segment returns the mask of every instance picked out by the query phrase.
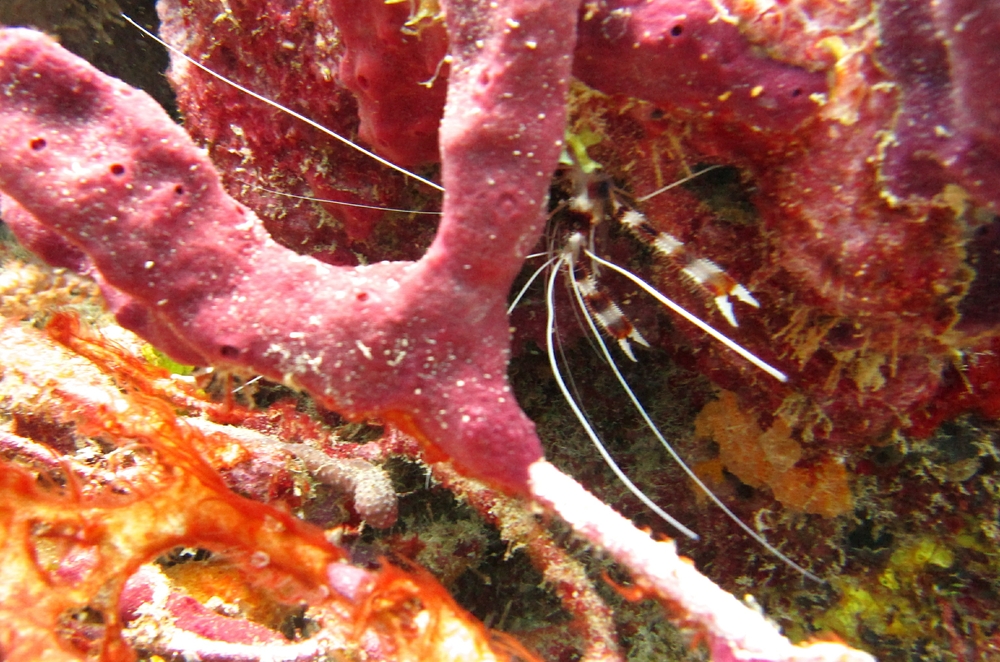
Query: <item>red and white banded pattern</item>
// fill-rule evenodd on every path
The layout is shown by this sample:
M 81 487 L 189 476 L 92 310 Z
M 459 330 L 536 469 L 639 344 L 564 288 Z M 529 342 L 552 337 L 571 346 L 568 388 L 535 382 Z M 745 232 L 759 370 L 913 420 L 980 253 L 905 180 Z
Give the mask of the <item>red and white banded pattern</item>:
M 581 296 L 589 314 L 606 333 L 617 341 L 622 350 L 631 360 L 636 361 L 631 342 L 648 347 L 648 343 L 600 284 L 596 267 L 581 257 L 585 249 L 592 249 L 595 228 L 606 219 L 616 220 L 637 239 L 674 264 L 693 287 L 711 297 L 719 311 L 732 326 L 738 326 L 731 297 L 759 309 L 759 303 L 744 286 L 736 281 L 712 260 L 692 255 L 681 240 L 666 232 L 657 231 L 644 214 L 621 200 L 611 179 L 604 175 L 586 174 L 578 166 L 568 187 L 573 193 L 559 206 L 568 213 L 573 231 L 565 248 L 566 264 L 571 265 L 574 286 Z
M 668 233 L 656 231 L 641 212 L 613 202 L 615 215 L 618 221 L 637 238 L 652 247 L 658 253 L 671 260 L 692 283 L 712 297 L 718 309 L 729 323 L 734 327 L 738 326 L 730 296 L 759 309 L 759 303 L 744 286 L 736 281 L 714 262 L 706 258 L 691 256 L 685 248 L 683 242 Z
M 630 344 L 630 340 L 648 348 L 649 344 L 608 294 L 601 289 L 596 278 L 587 266 L 585 260 L 576 259 L 573 263 L 574 282 L 583 299 L 589 313 L 599 326 L 617 341 L 622 350 L 633 362 L 637 361 Z M 582 236 L 578 234 L 570 240 L 577 243 L 582 242 Z

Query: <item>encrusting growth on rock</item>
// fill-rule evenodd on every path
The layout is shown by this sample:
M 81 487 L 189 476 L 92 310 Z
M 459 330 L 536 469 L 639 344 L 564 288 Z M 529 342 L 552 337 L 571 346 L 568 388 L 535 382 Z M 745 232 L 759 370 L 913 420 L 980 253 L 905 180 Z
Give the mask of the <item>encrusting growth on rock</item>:
M 718 399 L 706 405 L 695 420 L 695 435 L 700 438 L 715 441 L 719 447 L 719 459 L 724 467 L 738 477 L 742 483 L 754 487 L 768 486 L 777 500 L 792 510 L 834 517 L 850 512 L 854 506 L 846 469 L 843 464 L 831 459 L 807 468 L 795 467 L 802 455 L 801 445 L 790 437 L 790 427 L 778 417 L 767 431 L 762 431 L 753 417 L 740 409 L 735 394 L 724 390 Z

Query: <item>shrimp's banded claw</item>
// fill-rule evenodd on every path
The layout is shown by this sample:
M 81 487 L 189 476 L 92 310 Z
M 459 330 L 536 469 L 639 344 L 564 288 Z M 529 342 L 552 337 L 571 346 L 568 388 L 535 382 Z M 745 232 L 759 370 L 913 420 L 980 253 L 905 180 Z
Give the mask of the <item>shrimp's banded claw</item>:
M 637 362 L 629 340 L 648 348 L 649 344 L 609 295 L 600 287 L 599 283 L 584 261 L 577 259 L 578 251 L 573 251 L 572 246 L 583 246 L 583 235 L 576 234 L 571 239 L 568 259 L 572 266 L 575 286 L 583 300 L 588 313 L 608 335 L 614 338 L 625 355 L 633 362 Z
M 759 304 L 746 287 L 736 281 L 717 264 L 706 258 L 696 258 L 688 254 L 682 241 L 668 233 L 659 231 L 652 227 L 645 215 L 616 202 L 615 215 L 620 224 L 639 240 L 652 247 L 655 252 L 667 258 L 676 265 L 691 284 L 711 297 L 719 311 L 731 326 L 739 327 L 730 296 L 744 303 L 759 309 Z

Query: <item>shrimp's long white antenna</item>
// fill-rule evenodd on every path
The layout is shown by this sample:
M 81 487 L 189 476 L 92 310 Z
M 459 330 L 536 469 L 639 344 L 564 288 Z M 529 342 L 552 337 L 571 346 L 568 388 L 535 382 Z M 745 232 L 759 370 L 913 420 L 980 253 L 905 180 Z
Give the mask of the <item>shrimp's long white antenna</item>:
M 688 176 L 675 181 L 652 192 L 636 199 L 636 202 L 645 202 L 677 186 L 681 185 L 698 177 L 710 171 L 722 167 L 719 165 L 712 165 Z
M 253 185 L 252 189 L 286 197 L 315 202 L 334 204 L 349 207 L 391 212 L 395 212 L 411 214 L 434 215 L 442 215 L 441 211 L 433 211 L 415 210 L 374 205 L 313 197 L 294 194 L 275 190 L 264 187 Z
M 526 283 L 520 290 L 510 305 L 507 310 L 507 315 L 510 315 L 524 296 L 537 277 L 543 273 L 545 269 L 551 266 L 561 258 L 557 256 L 549 259 L 537 269 L 533 273 Z
M 197 61 L 179 49 L 169 44 L 122 12 L 122 17 L 141 32 L 183 59 L 219 80 L 252 97 L 282 111 L 350 147 L 371 158 L 383 165 L 438 191 L 444 192 L 444 187 L 430 180 L 409 171 L 366 149 L 313 120 L 225 77 Z
M 669 524 L 686 536 L 697 541 L 699 536 L 683 525 L 667 513 L 646 495 L 628 478 L 609 453 L 568 389 L 557 362 L 554 344 L 555 330 L 555 299 L 554 295 L 555 281 L 560 268 L 553 268 L 548 279 L 546 289 L 547 320 L 546 333 L 547 350 L 553 375 L 561 392 L 575 415 L 607 464 L 619 479 L 637 498 Z M 558 262 L 565 265 L 571 272 L 572 268 L 566 255 L 557 258 Z
M 788 382 L 788 377 L 783 372 L 772 366 L 698 318 L 671 300 L 640 278 L 623 268 L 599 257 L 584 247 L 584 253 L 590 258 L 600 264 L 624 276 L 639 286 L 665 306 L 675 313 L 696 326 L 717 341 L 749 362 L 756 367 L 782 382 Z
M 735 523 L 757 542 L 776 557 L 804 576 L 819 583 L 825 583 L 821 578 L 799 565 L 776 548 L 746 524 L 721 501 L 682 459 L 652 420 L 625 379 L 613 358 L 602 335 L 590 315 L 584 315 L 592 334 L 599 344 L 604 357 L 638 413 L 648 427 L 683 471 L 699 488 L 707 496 Z M 582 310 L 586 310 L 586 305 L 580 292 L 572 268 L 568 269 L 577 301 Z

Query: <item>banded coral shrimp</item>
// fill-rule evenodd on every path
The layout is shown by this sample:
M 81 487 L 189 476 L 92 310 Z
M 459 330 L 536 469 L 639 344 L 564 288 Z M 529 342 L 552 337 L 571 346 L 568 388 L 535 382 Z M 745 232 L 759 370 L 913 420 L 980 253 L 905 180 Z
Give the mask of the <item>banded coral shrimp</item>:
M 554 311 L 553 296 L 555 276 L 562 268 L 568 273 L 572 294 L 599 348 L 642 419 L 691 479 L 731 518 L 759 543 L 796 571 L 817 581 L 817 577 L 793 562 L 736 517 L 683 462 L 658 430 L 615 364 L 597 325 L 616 339 L 629 358 L 635 360 L 627 338 L 642 343 L 642 337 L 620 313 L 614 303 L 602 293 L 591 273 L 596 271 L 599 264 L 630 279 L 664 304 L 750 362 L 779 380 L 786 379 L 783 374 L 668 300 L 654 288 L 626 270 L 596 255 L 591 244 L 586 244 L 580 232 L 571 235 L 555 260 L 555 267 L 547 278 L 546 297 L 548 310 Z M 668 235 L 658 236 L 654 234 L 647 237 L 649 243 L 679 262 L 681 271 L 698 286 L 714 293 L 714 302 L 731 325 L 736 325 L 730 296 L 749 305 L 757 305 L 748 290 L 734 281 L 719 267 L 707 259 L 696 257 L 684 258 L 682 243 Z M 625 209 L 607 188 L 608 180 L 598 180 L 597 187 L 605 186 L 604 192 L 592 199 L 587 189 L 591 186 L 578 181 L 573 185 L 581 189 L 568 205 L 577 214 L 588 219 L 590 234 L 604 220 L 601 214 L 612 216 L 640 238 L 651 233 L 641 214 L 634 209 Z M 550 364 L 560 388 L 587 432 L 623 482 L 652 509 L 685 535 L 696 537 L 694 533 L 672 518 L 639 491 L 617 466 L 602 445 L 562 378 L 553 342 L 554 312 L 550 312 L 547 334 Z M 240 91 L 287 114 L 353 149 L 355 143 L 301 114 L 230 80 L 180 52 L 175 51 L 191 64 Z M 438 185 L 360 147 L 360 153 L 429 188 L 440 190 Z M 342 201 L 276 191 L 256 185 L 255 190 L 305 201 L 339 205 Z M 408 210 L 348 202 L 349 207 L 381 211 L 404 212 Z M 622 335 L 617 327 L 628 324 L 631 330 Z M 606 209 L 599 214 L 594 211 L 598 207 Z M 649 199 L 663 190 L 644 197 Z
M 533 283 L 544 274 L 545 352 L 558 389 L 585 433 L 613 473 L 632 495 L 676 530 L 695 540 L 698 536 L 659 507 L 621 470 L 588 415 L 563 344 L 565 325 L 561 329 L 557 312 L 569 307 L 602 366 L 615 376 L 612 382 L 622 393 L 643 429 L 653 436 L 689 480 L 733 522 L 767 551 L 800 574 L 820 583 L 821 579 L 784 555 L 744 522 L 723 503 L 679 455 L 652 418 L 623 373 L 624 368 L 642 365 L 637 353 L 650 347 L 637 325 L 622 311 L 610 290 L 602 282 L 610 275 L 617 275 L 627 285 L 638 288 L 674 316 L 698 329 L 744 361 L 778 381 L 785 382 L 789 377 L 682 307 L 630 270 L 601 257 L 594 236 L 612 224 L 652 250 L 660 260 L 667 261 L 717 308 L 719 314 L 734 328 L 738 327 L 731 298 L 756 309 L 759 305 L 747 289 L 709 259 L 689 253 L 680 240 L 666 232 L 654 230 L 643 213 L 618 190 L 607 175 L 584 171 L 580 164 L 588 156 L 568 156 L 555 181 L 547 252 L 539 255 L 546 261 L 532 273 L 515 297 L 508 312 L 512 312 Z M 711 165 L 639 198 L 643 202 L 716 169 Z M 556 280 L 561 276 L 570 302 L 556 302 Z M 560 187 L 569 197 L 558 198 Z M 617 344 L 613 355 L 608 340 Z M 642 379 L 643 375 L 633 371 L 632 378 Z

